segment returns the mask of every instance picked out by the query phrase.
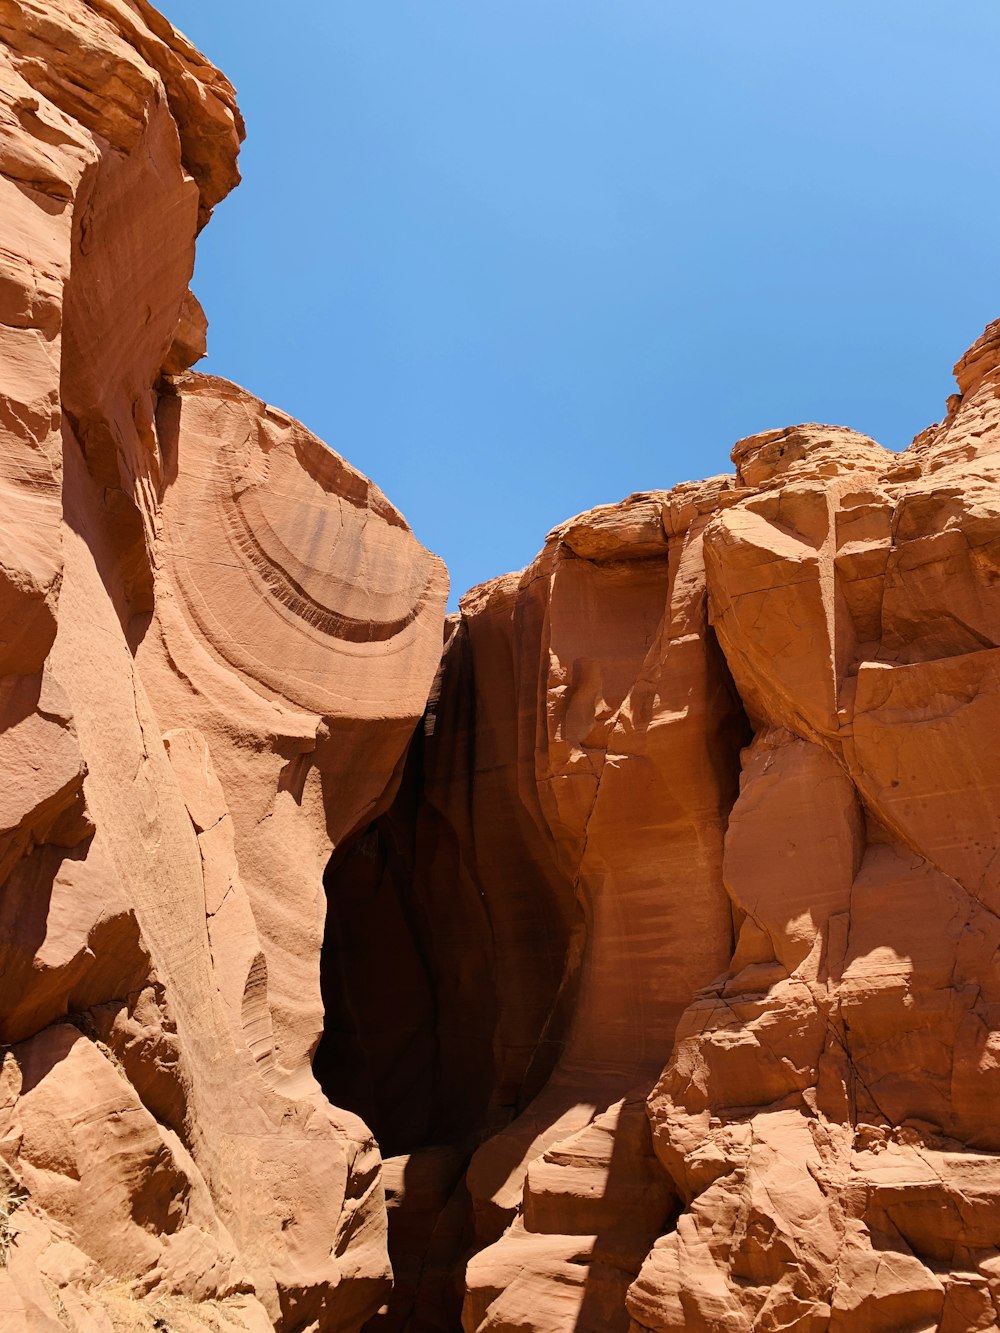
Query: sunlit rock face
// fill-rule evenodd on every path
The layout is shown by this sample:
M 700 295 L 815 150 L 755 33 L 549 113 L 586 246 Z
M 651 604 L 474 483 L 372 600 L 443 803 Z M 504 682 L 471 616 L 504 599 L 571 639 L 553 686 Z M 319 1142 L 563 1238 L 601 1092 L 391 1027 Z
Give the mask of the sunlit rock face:
M 337 853 L 328 872 L 327 1022 L 325 1087 L 381 1125 L 391 1162 L 390 1244 L 400 1281 L 376 1328 L 423 1327 L 493 1330 L 966 1330 L 994 1328 L 1000 1297 L 1000 1178 L 996 1171 L 997 931 L 997 690 L 1000 635 L 1000 325 L 993 325 L 959 364 L 948 416 L 899 456 L 846 429 L 808 425 L 752 436 L 734 446 L 735 474 L 601 508 L 557 527 L 530 568 L 470 592 L 450 625 L 442 668 L 394 806 Z M 367 981 L 378 921 L 391 920 L 402 1006 Z
M 446 575 L 379 490 L 291 418 L 233 385 L 189 370 L 204 349 L 205 319 L 189 290 L 196 234 L 234 183 L 242 128 L 230 85 L 143 0 L 0 0 L 0 1326 L 16 1330 L 316 1330 L 430 1333 L 967 1332 L 1000 1328 L 1000 656 L 1000 323 L 961 359 L 947 417 L 899 456 L 846 429 L 807 424 L 739 441 L 732 475 L 631 497 L 560 524 L 530 567 L 471 591 L 445 621 Z
M 204 349 L 204 317 L 188 290 L 197 231 L 234 183 L 242 128 L 230 85 L 143 0 L 11 0 L 0 5 L 0 912 L 0 1322 L 4 1329 L 171 1329 L 358 1328 L 390 1286 L 378 1149 L 364 1123 L 325 1100 L 310 1070 L 322 1023 L 318 967 L 324 915 L 322 872 L 332 847 L 379 810 L 430 688 L 440 655 L 446 576 L 378 490 L 291 419 L 231 385 L 186 372 Z
M 994 323 L 956 367 L 959 389 L 944 420 L 895 458 L 854 437 L 840 450 L 815 441 L 798 457 L 801 430 L 737 445 L 738 480 L 756 487 L 711 523 L 706 535 L 708 589 L 714 624 L 754 726 L 726 836 L 723 878 L 739 933 L 727 972 L 693 1000 L 678 1029 L 673 1054 L 648 1104 L 655 1148 L 685 1207 L 674 1229 L 657 1241 L 629 1295 L 628 1308 L 637 1329 L 984 1329 L 996 1327 L 1000 1298 L 1000 1181 L 995 1103 L 1000 1043 L 996 797 L 997 554 L 1000 550 L 1000 325 Z

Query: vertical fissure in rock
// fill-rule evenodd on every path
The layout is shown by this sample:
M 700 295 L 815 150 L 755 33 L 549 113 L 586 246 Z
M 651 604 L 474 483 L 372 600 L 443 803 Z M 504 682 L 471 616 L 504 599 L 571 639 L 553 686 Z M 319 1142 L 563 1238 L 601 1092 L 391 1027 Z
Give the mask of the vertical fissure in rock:
M 615 1333 L 733 1328 L 990 1330 L 1000 1313 L 1000 880 L 1000 580 L 1000 322 L 961 359 L 946 416 L 898 456 L 845 428 L 806 424 L 739 440 L 734 473 L 596 508 L 554 528 L 532 566 L 471 590 L 446 621 L 446 574 L 376 487 L 294 420 L 226 381 L 189 372 L 205 348 L 205 319 L 189 289 L 196 234 L 236 177 L 241 125 L 230 85 L 142 0 L 21 0 L 0 5 L 0 366 L 0 1041 L 0 1302 L 25 1326 L 153 1324 L 379 1333 Z M 326 937 L 317 912 L 317 879 L 325 871 Z
M 395 1291 L 376 1326 L 457 1329 L 462 1305 L 471 1329 L 498 1273 L 533 1270 L 522 1237 L 561 1235 L 584 1329 L 599 1322 L 615 1299 L 624 1318 L 624 1293 L 656 1236 L 670 1229 L 680 1205 L 652 1150 L 644 1101 L 670 1053 L 674 1025 L 696 989 L 725 968 L 733 952 L 733 920 L 722 884 L 722 835 L 738 788 L 739 754 L 749 738 L 749 724 L 714 632 L 707 624 L 704 587 L 689 577 L 677 594 L 659 518 L 660 498 L 642 497 L 656 516 L 654 549 L 627 560 L 633 507 L 609 507 L 600 537 L 619 559 L 591 562 L 552 540 L 527 576 L 504 578 L 471 593 L 448 634 L 441 671 L 390 808 L 333 853 L 325 877 L 328 915 L 322 962 L 326 1025 L 313 1068 L 329 1099 L 363 1116 L 384 1154 Z M 700 568 L 700 531 L 693 543 L 677 538 L 677 556 Z M 593 618 L 611 655 L 607 665 L 588 634 Z M 596 1247 L 586 1260 L 571 1255 L 596 1233 Z M 574 784 L 596 764 L 604 780 Z

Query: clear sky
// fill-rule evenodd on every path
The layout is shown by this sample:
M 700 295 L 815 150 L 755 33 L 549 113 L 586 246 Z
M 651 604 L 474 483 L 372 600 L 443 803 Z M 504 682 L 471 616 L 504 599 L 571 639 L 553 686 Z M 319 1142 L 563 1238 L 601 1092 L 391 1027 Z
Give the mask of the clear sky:
M 201 368 L 236 380 L 299 418 L 387 491 L 423 542 L 446 558 L 455 597 L 473 584 L 528 563 L 553 524 L 595 504 L 725 470 L 733 441 L 757 430 L 811 419 L 853 426 L 898 449 L 943 412 L 952 363 L 1000 311 L 1000 162 L 997 107 L 1000 7 L 996 0 L 714 0 L 286 0 L 159 0 L 167 15 L 234 80 L 249 127 L 240 186 L 200 239 L 195 288 L 210 316 L 210 356 Z

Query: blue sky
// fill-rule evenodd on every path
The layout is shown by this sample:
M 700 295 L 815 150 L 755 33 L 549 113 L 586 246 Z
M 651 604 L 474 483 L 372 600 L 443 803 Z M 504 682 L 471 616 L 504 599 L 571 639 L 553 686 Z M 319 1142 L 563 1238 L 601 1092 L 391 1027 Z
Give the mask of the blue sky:
M 1000 188 L 996 104 L 1000 8 L 995 0 L 836 0 L 718 0 L 713 6 L 664 0 L 297 0 L 278 9 L 259 0 L 160 0 L 166 14 L 234 80 L 249 127 L 241 185 L 200 239 L 195 288 L 210 316 L 210 357 L 200 368 L 234 379 L 298 417 L 381 486 L 450 569 L 454 593 L 529 562 L 552 525 L 592 505 L 727 469 L 732 442 L 753 431 L 810 419 L 850 425 L 897 449 L 944 410 L 952 363 L 1000 310 Z

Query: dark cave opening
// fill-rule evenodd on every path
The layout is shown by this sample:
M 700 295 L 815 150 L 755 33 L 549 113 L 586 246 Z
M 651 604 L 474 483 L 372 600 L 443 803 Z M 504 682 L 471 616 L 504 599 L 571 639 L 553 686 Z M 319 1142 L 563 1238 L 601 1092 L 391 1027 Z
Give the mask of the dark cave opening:
M 323 878 L 328 907 L 320 971 L 325 1014 L 324 1033 L 314 1059 L 314 1073 L 329 1100 L 361 1116 L 374 1134 L 386 1159 L 434 1146 L 473 1150 L 492 1089 L 496 1003 L 490 930 L 481 898 L 462 871 L 453 832 L 426 798 L 426 723 L 413 736 L 396 797 L 388 810 L 333 853 Z

